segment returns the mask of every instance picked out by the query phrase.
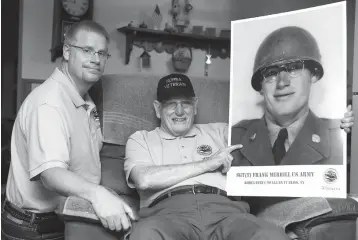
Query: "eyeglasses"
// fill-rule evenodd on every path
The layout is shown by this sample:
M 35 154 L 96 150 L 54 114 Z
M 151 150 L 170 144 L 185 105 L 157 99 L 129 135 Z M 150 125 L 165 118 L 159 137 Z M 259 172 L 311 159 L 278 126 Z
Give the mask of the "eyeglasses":
M 111 55 L 106 52 L 102 51 L 96 51 L 92 48 L 88 47 L 82 47 L 74 45 L 68 44 L 67 44 L 68 46 L 76 48 L 81 50 L 83 54 L 87 57 L 93 57 L 97 53 L 100 59 L 103 60 L 107 60 Z
M 301 76 L 303 70 L 305 66 L 304 61 L 300 60 L 296 61 L 287 63 L 281 65 L 271 66 L 263 69 L 261 72 L 262 75 L 265 83 L 272 83 L 277 81 L 278 80 L 278 76 L 281 71 L 286 71 L 289 75 L 290 76 L 294 78 Z
M 162 103 L 164 107 L 170 110 L 175 110 L 180 105 L 185 109 L 192 108 L 194 106 L 195 102 L 195 100 L 169 100 Z

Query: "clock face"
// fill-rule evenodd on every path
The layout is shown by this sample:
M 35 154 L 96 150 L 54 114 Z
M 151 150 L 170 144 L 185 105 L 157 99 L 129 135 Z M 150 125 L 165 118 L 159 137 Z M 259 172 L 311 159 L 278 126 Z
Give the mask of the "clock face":
M 62 3 L 63 7 L 68 14 L 78 17 L 83 15 L 88 11 L 89 7 L 89 0 L 62 0 Z

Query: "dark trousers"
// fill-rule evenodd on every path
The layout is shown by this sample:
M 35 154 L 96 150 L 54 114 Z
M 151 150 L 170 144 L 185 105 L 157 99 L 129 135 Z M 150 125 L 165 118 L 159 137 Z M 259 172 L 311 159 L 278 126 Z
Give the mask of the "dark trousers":
M 171 197 L 162 201 L 150 208 L 142 208 L 139 213 L 141 218 L 133 227 L 130 237 L 131 240 L 215 240 L 290 240 L 283 230 L 268 222 L 259 219 L 249 213 L 249 207 L 247 203 L 239 201 L 232 201 L 226 197 L 215 194 L 197 194 L 193 195 L 187 194 L 182 194 Z
M 1 221 L 1 239 L 16 240 L 64 240 L 64 225 L 62 221 L 54 214 L 37 215 L 28 211 L 25 211 L 14 206 L 5 200 L 4 204 L 2 208 Z M 27 219 L 28 216 L 31 219 Z
M 123 240 L 124 238 L 124 234 L 121 230 L 121 232 L 116 232 L 106 229 L 100 224 L 89 223 L 85 222 L 69 221 L 65 223 L 65 239 L 68 240 Z

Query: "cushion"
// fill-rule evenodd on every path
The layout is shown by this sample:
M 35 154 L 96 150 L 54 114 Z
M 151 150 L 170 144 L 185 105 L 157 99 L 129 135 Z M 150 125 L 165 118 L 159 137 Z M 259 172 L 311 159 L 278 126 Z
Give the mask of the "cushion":
M 332 211 L 326 214 L 321 215 L 305 221 L 287 226 L 300 237 L 299 239 L 328 239 L 330 238 L 325 238 L 329 232 L 332 239 L 355 239 L 351 237 L 345 238 L 348 236 L 354 236 L 355 229 L 355 225 L 358 217 L 358 202 L 350 198 L 344 199 L 340 199 L 326 198 L 332 209 Z M 331 234 L 338 229 L 344 229 L 344 230 L 336 232 L 338 234 Z
M 101 80 L 91 88 L 90 93 L 99 110 L 103 130 L 104 142 L 121 145 L 125 145 L 129 136 L 139 130 L 152 130 L 160 124 L 155 115 L 153 106 L 153 102 L 156 98 L 156 93 L 157 83 L 161 77 L 133 75 L 129 76 L 112 74 L 103 76 Z M 213 80 L 202 78 L 191 78 L 196 94 L 199 98 L 198 108 L 199 110 L 196 119 L 196 123 L 223 122 L 228 122 L 229 104 L 229 79 L 217 80 Z
M 90 202 L 82 198 L 73 196 L 70 196 L 66 198 L 62 198 L 60 202 L 55 211 L 60 218 L 65 221 L 81 221 L 85 222 L 90 223 L 100 224 L 100 221 L 95 212 Z M 139 205 L 137 200 L 125 195 L 119 196 L 130 206 L 136 211 L 140 210 L 139 209 Z
M 267 220 L 284 229 L 289 225 L 295 223 L 300 222 L 331 212 L 332 210 L 328 201 L 324 198 L 307 198 L 309 197 L 301 198 L 279 197 L 252 197 L 248 198 L 243 198 L 243 200 L 247 200 L 249 202 L 251 209 L 251 213 L 253 213 L 258 217 Z
M 124 168 L 124 164 L 125 146 L 112 144 L 104 143 L 100 155 L 102 172 L 101 181 L 101 185 L 110 188 L 122 196 L 122 194 L 131 196 L 136 197 L 136 190 L 128 187 L 125 176 Z

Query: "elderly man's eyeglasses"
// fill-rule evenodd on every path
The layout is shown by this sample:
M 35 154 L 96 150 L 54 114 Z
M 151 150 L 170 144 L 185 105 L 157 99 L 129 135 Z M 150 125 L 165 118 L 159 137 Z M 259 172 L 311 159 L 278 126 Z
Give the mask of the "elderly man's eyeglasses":
M 168 109 L 173 110 L 178 109 L 176 108 L 180 105 L 185 109 L 192 108 L 194 106 L 195 102 L 195 100 L 169 100 L 164 102 L 163 101 L 163 106 Z
M 92 48 L 88 47 L 82 47 L 74 45 L 68 44 L 67 44 L 68 46 L 76 48 L 81 50 L 83 54 L 87 57 L 94 57 L 96 52 L 101 60 L 105 60 L 109 58 L 111 55 L 104 51 L 96 51 Z
M 287 63 L 280 65 L 271 66 L 263 69 L 261 72 L 262 75 L 265 83 L 269 83 L 276 82 L 281 71 L 285 71 L 293 78 L 301 76 L 303 70 L 305 66 L 304 65 L 304 61 L 298 60 L 300 61 L 296 61 Z

